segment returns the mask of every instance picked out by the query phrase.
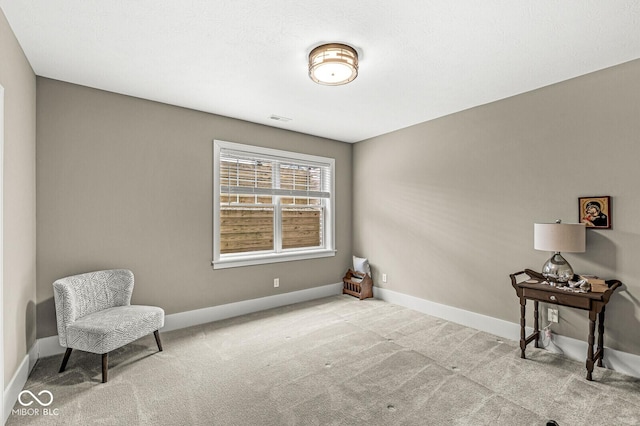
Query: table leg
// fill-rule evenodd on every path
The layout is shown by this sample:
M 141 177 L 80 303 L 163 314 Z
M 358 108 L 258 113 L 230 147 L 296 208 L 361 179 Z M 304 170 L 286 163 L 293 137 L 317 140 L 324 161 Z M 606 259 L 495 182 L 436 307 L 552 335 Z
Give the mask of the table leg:
M 526 342 L 525 327 L 526 319 L 525 321 L 526 307 L 526 299 L 523 297 L 520 298 L 520 302 L 521 320 L 520 318 L 521 332 L 520 346 L 521 350 L 521 358 L 523 359 L 527 358 L 525 356 Z
M 603 305 L 601 312 L 599 313 L 598 324 L 598 352 L 600 355 L 597 362 L 598 367 L 603 367 L 603 347 L 604 325 L 605 308 Z
M 539 312 L 538 314 L 539 303 L 536 299 L 534 302 L 534 332 L 536 337 L 534 342 L 535 348 L 539 348 Z
M 594 354 L 594 337 L 596 316 L 597 314 L 593 310 L 589 312 L 589 327 L 588 346 L 586 366 L 587 370 L 587 374 L 586 378 L 588 381 L 592 381 L 592 374 L 594 367 L 594 362 L 593 358 Z

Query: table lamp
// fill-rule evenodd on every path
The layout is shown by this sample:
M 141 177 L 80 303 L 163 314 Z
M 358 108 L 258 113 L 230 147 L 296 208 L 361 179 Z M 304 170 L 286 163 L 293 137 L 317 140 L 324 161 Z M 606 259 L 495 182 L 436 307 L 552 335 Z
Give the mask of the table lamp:
M 568 281 L 573 278 L 574 273 L 571 266 L 559 252 L 585 252 L 586 240 L 586 228 L 585 224 L 563 224 L 560 219 L 554 223 L 534 223 L 534 249 L 538 250 L 555 252 L 551 258 L 543 265 L 542 274 L 550 283 L 554 283 L 558 286 L 565 286 Z

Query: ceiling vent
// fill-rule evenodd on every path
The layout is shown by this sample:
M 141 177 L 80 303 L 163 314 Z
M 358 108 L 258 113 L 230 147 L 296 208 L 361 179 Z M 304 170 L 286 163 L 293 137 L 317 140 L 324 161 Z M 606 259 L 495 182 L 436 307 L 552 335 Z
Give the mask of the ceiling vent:
M 293 119 L 289 118 L 273 114 L 271 115 L 270 115 L 269 119 L 282 122 L 288 122 L 292 120 Z

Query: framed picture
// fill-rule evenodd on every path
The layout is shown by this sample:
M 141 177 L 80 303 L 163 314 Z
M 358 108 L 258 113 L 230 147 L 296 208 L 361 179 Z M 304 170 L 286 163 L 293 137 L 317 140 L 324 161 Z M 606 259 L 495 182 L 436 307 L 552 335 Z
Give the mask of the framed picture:
M 587 228 L 600 229 L 611 229 L 611 203 L 610 196 L 599 196 L 595 197 L 579 197 L 579 221 L 586 224 Z

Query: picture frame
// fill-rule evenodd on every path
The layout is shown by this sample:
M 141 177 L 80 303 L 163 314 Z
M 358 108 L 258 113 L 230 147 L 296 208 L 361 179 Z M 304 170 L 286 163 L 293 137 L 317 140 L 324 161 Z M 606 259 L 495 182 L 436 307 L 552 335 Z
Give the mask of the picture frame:
M 611 229 L 612 225 L 611 198 L 610 196 L 591 196 L 589 197 L 579 197 L 578 201 L 579 205 L 579 223 L 584 223 L 588 229 Z

